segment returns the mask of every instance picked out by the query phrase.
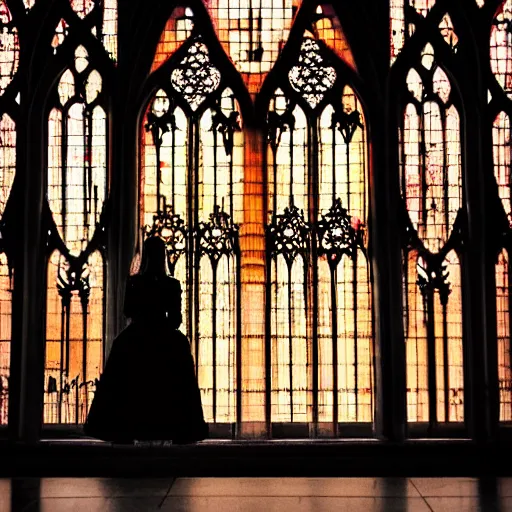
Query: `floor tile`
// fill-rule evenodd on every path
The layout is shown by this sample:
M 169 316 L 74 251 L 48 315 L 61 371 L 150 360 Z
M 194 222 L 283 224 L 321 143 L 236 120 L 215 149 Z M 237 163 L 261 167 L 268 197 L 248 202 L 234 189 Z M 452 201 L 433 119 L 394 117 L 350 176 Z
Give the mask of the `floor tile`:
M 358 498 L 336 497 L 223 497 L 171 496 L 165 500 L 160 511 L 165 512 L 283 512 L 337 512 L 341 511 L 360 512 L 431 512 L 422 498 L 372 498 L 368 497 Z
M 0 512 L 11 512 L 11 479 L 0 479 Z
M 160 506 L 163 500 L 161 498 L 153 497 L 140 498 L 134 497 L 112 498 L 87 498 L 83 497 L 77 498 L 71 498 L 44 498 L 34 501 L 28 506 L 21 511 L 24 512 L 158 512 Z M 11 512 L 19 512 L 19 510 L 14 510 Z
M 480 493 L 478 479 L 474 478 L 411 478 L 412 483 L 417 489 L 421 496 L 426 497 L 465 497 L 478 496 Z
M 43 498 L 40 500 L 32 502 L 32 504 L 25 508 L 22 512 L 101 512 L 106 512 L 107 502 L 106 498 L 66 497 L 64 498 Z M 12 511 L 16 512 L 20 511 Z
M 496 501 L 482 500 L 477 497 L 427 497 L 425 500 L 433 512 L 502 512 L 501 508 Z
M 408 479 L 401 478 L 254 478 L 178 478 L 169 492 L 171 496 L 311 496 L 382 497 L 403 497 L 414 496 L 419 497 L 418 493 Z
M 171 478 L 139 478 L 135 479 L 129 478 L 41 478 L 40 496 L 43 498 L 58 497 L 133 497 L 158 496 L 162 498 L 166 495 L 172 480 Z

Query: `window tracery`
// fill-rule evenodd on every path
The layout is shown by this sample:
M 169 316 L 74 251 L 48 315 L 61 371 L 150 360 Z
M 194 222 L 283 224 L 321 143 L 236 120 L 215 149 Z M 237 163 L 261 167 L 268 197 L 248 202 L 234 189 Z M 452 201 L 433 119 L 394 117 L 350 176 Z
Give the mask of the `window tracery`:
M 49 423 L 84 423 L 103 362 L 104 308 L 104 282 L 103 233 L 102 216 L 108 192 L 106 96 L 103 90 L 101 74 L 94 68 L 86 49 L 80 45 L 75 50 L 73 63 L 63 73 L 53 94 L 53 105 L 48 118 L 48 158 L 47 197 L 53 225 L 50 229 L 51 242 L 49 248 L 54 250 L 48 265 L 44 422 Z
M 490 57 L 492 74 L 491 85 L 493 92 L 488 105 L 494 118 L 492 127 L 493 143 L 494 173 L 503 210 L 508 226 L 497 245 L 495 269 L 496 288 L 498 374 L 500 402 L 500 421 L 507 422 L 512 420 L 512 375 L 510 353 L 510 267 L 509 254 L 510 250 L 511 200 L 511 175 L 510 171 L 511 161 L 510 142 L 511 138 L 510 123 L 512 91 L 510 68 L 512 61 L 512 42 L 509 31 L 512 20 L 512 3 L 506 0 L 496 12 L 491 29 L 490 44 Z
M 0 4 L 0 426 L 8 423 L 8 403 L 9 395 L 11 324 L 13 265 L 9 255 L 9 250 L 13 242 L 6 224 L 5 211 L 10 195 L 16 171 L 16 135 L 17 91 L 15 81 L 19 63 L 20 44 L 16 25 L 6 2 L 2 0 Z
M 142 142 L 141 177 L 142 181 L 141 212 L 146 234 L 160 232 L 167 244 L 170 271 L 184 286 L 184 329 L 193 342 L 199 385 L 201 390 L 205 417 L 211 423 L 235 423 L 237 407 L 237 367 L 235 362 L 239 344 L 239 232 L 239 224 L 243 219 L 242 189 L 243 185 L 243 141 L 239 106 L 232 90 L 221 85 L 221 74 L 211 59 L 206 44 L 198 36 L 185 44 L 173 58 L 169 83 L 162 82 L 146 113 Z M 155 59 L 161 58 L 158 52 Z
M 462 248 L 461 230 L 463 215 L 463 182 L 461 164 L 461 125 L 451 81 L 437 61 L 433 46 L 428 43 L 421 53 L 421 64 L 410 69 L 406 80 L 409 97 L 404 107 L 400 132 L 401 150 L 401 189 L 407 212 L 406 222 L 407 240 L 403 256 L 404 330 L 406 345 L 407 375 L 407 413 L 409 422 L 427 421 L 432 430 L 439 422 L 462 421 L 464 417 L 464 383 L 462 325 L 462 309 L 460 256 Z
M 329 61 L 316 40 L 306 33 L 295 64 L 287 75 L 289 83 L 276 90 L 271 100 L 267 120 L 269 156 L 268 176 L 270 221 L 267 227 L 267 247 L 270 270 L 270 298 L 271 390 L 271 422 L 312 422 L 322 429 L 338 435 L 338 423 L 371 421 L 373 413 L 373 343 L 370 282 L 366 249 L 367 189 L 367 148 L 363 112 L 358 98 L 346 81 L 349 74 L 341 75 Z

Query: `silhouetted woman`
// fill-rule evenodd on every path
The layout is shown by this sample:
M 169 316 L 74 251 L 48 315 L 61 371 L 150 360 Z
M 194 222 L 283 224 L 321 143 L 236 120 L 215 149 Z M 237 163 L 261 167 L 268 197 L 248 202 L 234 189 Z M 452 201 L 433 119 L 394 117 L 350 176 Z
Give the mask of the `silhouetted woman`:
M 87 435 L 110 441 L 127 443 L 137 440 L 171 440 L 176 443 L 190 443 L 207 438 L 208 429 L 204 421 L 199 390 L 189 343 L 185 335 L 178 330 L 181 323 L 181 290 L 179 282 L 166 274 L 166 250 L 164 242 L 159 237 L 152 237 L 145 241 L 140 274 L 129 277 L 126 290 L 124 309 L 125 316 L 131 318 L 131 323 L 114 341 L 108 360 L 96 391 L 84 429 Z

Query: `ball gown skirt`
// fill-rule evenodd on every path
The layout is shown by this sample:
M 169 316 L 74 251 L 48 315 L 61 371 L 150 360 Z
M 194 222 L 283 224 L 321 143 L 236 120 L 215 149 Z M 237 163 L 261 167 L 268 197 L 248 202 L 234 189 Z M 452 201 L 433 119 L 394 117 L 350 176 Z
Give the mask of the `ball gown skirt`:
M 140 319 L 134 321 L 115 339 L 103 373 L 100 379 L 84 428 L 86 435 L 109 441 L 127 443 L 134 441 L 169 440 L 178 443 L 189 443 L 205 439 L 209 432 L 203 416 L 200 393 L 195 373 L 194 364 L 188 340 L 179 330 L 173 329 L 167 320 Z

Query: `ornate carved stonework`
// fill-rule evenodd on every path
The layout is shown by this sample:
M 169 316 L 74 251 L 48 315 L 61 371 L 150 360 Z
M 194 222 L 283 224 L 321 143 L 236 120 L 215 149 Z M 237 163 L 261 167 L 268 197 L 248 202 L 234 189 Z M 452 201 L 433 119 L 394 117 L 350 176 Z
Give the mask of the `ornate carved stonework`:
M 200 41 L 195 41 L 189 48 L 186 55 L 171 73 L 171 83 L 175 90 L 182 94 L 190 106 L 192 110 L 196 110 L 209 94 L 218 89 L 221 79 L 220 71 L 210 62 L 208 49 L 204 43 Z
M 315 108 L 322 100 L 326 92 L 334 86 L 337 75 L 335 69 L 331 66 L 327 65 L 321 53 L 318 43 L 313 38 L 305 38 L 302 43 L 298 64 L 291 69 L 288 76 L 290 83 L 294 90 L 300 93 L 312 108 Z
M 270 252 L 272 257 L 282 254 L 290 268 L 297 256 L 302 255 L 305 260 L 309 251 L 310 231 L 309 225 L 305 222 L 303 211 L 294 205 L 285 208 L 284 213 L 279 215 L 275 215 L 271 224 L 267 229 L 267 234 Z

